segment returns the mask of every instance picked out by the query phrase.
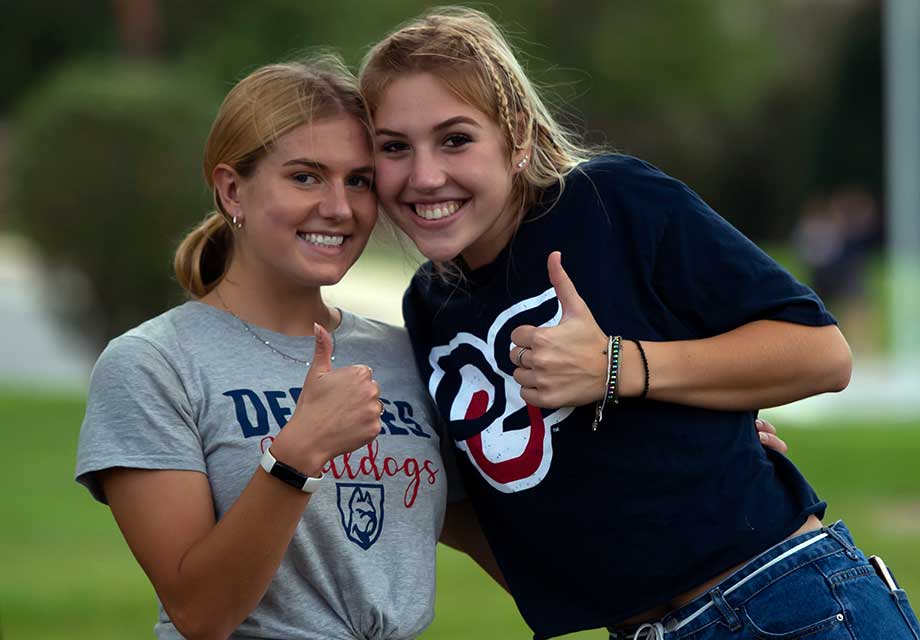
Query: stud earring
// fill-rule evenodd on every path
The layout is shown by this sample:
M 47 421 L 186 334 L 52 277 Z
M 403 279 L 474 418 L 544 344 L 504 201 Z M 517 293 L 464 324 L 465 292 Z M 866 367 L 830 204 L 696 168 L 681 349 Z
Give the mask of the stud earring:
M 242 218 L 238 223 L 238 219 L 237 216 L 233 216 L 232 220 L 232 224 L 235 228 L 240 229 L 241 229 L 243 225 Z
M 526 166 L 529 159 L 529 158 L 530 157 L 525 155 L 523 159 L 515 165 L 518 169 L 522 169 Z

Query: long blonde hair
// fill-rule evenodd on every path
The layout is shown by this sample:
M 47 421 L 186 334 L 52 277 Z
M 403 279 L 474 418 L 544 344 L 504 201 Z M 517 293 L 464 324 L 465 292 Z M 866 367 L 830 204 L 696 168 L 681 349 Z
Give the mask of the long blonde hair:
M 435 8 L 399 27 L 369 51 L 362 62 L 358 76 L 359 86 L 373 116 L 388 85 L 396 78 L 410 73 L 425 72 L 435 75 L 459 98 L 487 114 L 502 128 L 510 156 L 520 150 L 529 150 L 529 162 L 514 178 L 510 203 L 518 210 L 518 221 L 528 209 L 538 202 L 543 191 L 556 184 L 562 191 L 565 176 L 574 168 L 596 154 L 583 145 L 574 134 L 559 124 L 544 103 L 539 93 L 524 72 L 505 36 L 495 22 L 486 13 L 465 7 L 444 6 Z
M 354 77 L 338 56 L 325 53 L 308 62 L 291 62 L 264 66 L 254 71 L 236 84 L 227 95 L 220 107 L 205 145 L 203 168 L 206 181 L 213 194 L 215 209 L 195 228 L 182 241 L 175 254 L 174 269 L 178 282 L 193 297 L 203 297 L 221 281 L 232 258 L 234 242 L 234 228 L 213 182 L 213 171 L 218 164 L 227 164 L 243 177 L 251 176 L 260 160 L 270 151 L 277 140 L 290 130 L 317 119 L 343 114 L 354 116 L 370 130 L 369 116 Z

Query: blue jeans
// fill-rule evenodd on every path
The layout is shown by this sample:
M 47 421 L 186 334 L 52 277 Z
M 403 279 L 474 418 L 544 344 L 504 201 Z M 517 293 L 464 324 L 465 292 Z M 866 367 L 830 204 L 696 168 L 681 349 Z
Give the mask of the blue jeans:
M 829 527 L 796 536 L 767 550 L 703 595 L 657 622 L 622 631 L 611 631 L 610 640 L 736 640 L 753 638 L 767 640 L 920 640 L 920 625 L 902 589 L 889 587 L 854 543 L 846 526 L 839 521 Z

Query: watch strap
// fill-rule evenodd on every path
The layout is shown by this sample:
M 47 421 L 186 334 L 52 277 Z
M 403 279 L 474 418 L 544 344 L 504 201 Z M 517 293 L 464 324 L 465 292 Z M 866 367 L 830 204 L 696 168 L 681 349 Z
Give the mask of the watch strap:
M 305 493 L 313 493 L 320 487 L 325 476 L 322 471 L 318 477 L 306 476 L 294 468 L 278 460 L 273 455 L 268 447 L 263 454 L 260 461 L 260 465 L 266 472 L 275 477 Z

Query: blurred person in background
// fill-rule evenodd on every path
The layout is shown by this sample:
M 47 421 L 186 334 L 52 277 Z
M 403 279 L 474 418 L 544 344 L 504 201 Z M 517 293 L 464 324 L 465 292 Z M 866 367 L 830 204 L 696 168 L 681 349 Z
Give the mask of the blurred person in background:
M 428 258 L 404 295 L 404 315 L 421 374 L 448 427 L 468 494 L 517 605 L 538 639 L 605 626 L 614 638 L 913 638 L 920 632 L 908 601 L 881 563 L 871 563 L 854 544 L 844 523 L 822 524 L 826 506 L 788 458 L 761 450 L 753 430 L 757 407 L 774 406 L 847 386 L 851 367 L 850 349 L 820 299 L 707 206 L 689 187 L 636 158 L 590 151 L 560 127 L 544 105 L 497 26 L 486 14 L 466 8 L 441 8 L 408 23 L 373 47 L 362 64 L 358 80 L 373 117 L 376 136 L 376 189 L 383 209 Z
M 793 242 L 799 256 L 811 270 L 811 277 L 815 290 L 841 318 L 841 326 L 846 329 L 849 340 L 857 353 L 870 353 L 876 350 L 868 298 L 868 269 L 871 252 L 878 247 L 880 240 L 879 214 L 876 199 L 861 186 L 838 189 L 825 199 L 814 197 L 808 200 L 803 207 L 800 219 L 794 231 Z

